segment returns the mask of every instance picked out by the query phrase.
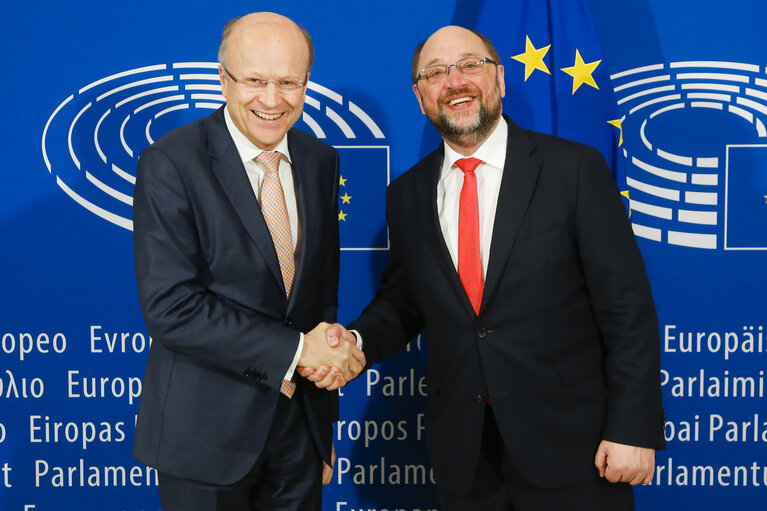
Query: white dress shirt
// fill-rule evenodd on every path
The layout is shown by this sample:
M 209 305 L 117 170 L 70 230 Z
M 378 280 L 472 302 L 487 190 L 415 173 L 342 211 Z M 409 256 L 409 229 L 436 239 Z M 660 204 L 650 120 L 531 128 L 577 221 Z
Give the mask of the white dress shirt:
M 295 268 L 298 268 L 300 256 L 300 244 L 301 236 L 297 205 L 296 192 L 293 176 L 291 159 L 288 147 L 286 134 L 273 151 L 278 151 L 283 155 L 279 167 L 278 172 L 284 196 L 290 223 L 294 254 Z M 224 108 L 224 115 L 227 128 L 233 140 L 241 160 L 244 166 L 254 194 L 259 201 L 261 188 L 266 171 L 262 164 L 256 162 L 255 158 L 265 151 L 254 144 L 237 128 L 232 119 L 227 108 Z M 304 334 L 300 332 L 300 339 L 293 361 L 285 375 L 284 379 L 290 380 L 292 378 L 303 348 Z
M 475 170 L 478 190 L 480 233 L 480 248 L 483 264 L 483 276 L 486 277 L 497 203 L 506 154 L 508 126 L 502 116 L 497 126 L 481 146 L 471 156 L 464 156 L 456 152 L 445 143 L 445 153 L 441 172 L 437 187 L 437 208 L 441 230 L 456 270 L 458 266 L 458 226 L 460 194 L 465 173 L 454 164 L 458 159 L 470 157 L 478 158 L 483 162 Z M 356 337 L 358 347 L 362 349 L 364 341 L 358 331 L 352 330 Z
M 495 129 L 480 147 L 471 156 L 463 156 L 445 144 L 445 154 L 441 172 L 437 187 L 437 210 L 442 233 L 457 272 L 458 262 L 458 228 L 460 195 L 464 177 L 463 171 L 454 164 L 461 158 L 474 157 L 483 161 L 475 171 L 479 204 L 480 248 L 484 277 L 486 277 L 498 198 L 506 154 L 508 126 L 502 117 Z

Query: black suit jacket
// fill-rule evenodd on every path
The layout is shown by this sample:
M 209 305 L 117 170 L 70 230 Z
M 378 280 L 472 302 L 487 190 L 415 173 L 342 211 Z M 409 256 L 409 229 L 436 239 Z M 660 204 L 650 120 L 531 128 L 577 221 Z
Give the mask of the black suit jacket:
M 390 258 L 378 294 L 356 322 L 349 326 L 361 332 L 368 362 L 377 362 L 402 348 L 422 327 L 425 332 L 429 394 L 426 412 L 428 445 L 439 483 L 459 493 L 468 491 L 473 483 L 481 440 L 486 395 L 488 395 L 507 450 L 520 472 L 535 485 L 548 488 L 564 487 L 596 476 L 594 458 L 600 439 L 661 449 L 664 445 L 659 370 L 659 329 L 644 266 L 617 188 L 601 155 L 594 148 L 522 129 L 506 118 L 509 125 L 507 154 L 501 184 L 480 314 L 476 315 L 459 280 L 442 235 L 437 214 L 436 189 L 444 154 L 442 146 L 388 186 L 387 211 L 391 245 Z
M 212 115 L 171 132 L 144 151 L 140 157 L 134 199 L 134 247 L 139 296 L 147 328 L 153 339 L 145 375 L 134 444 L 134 456 L 147 464 L 174 475 L 219 484 L 232 483 L 246 474 L 258 457 L 272 422 L 282 379 L 293 358 L 299 342 L 299 331 L 308 331 L 321 321 L 336 321 L 339 250 L 337 209 L 338 159 L 335 149 L 293 128 L 287 135 L 293 166 L 302 236 L 301 254 L 292 295 L 287 299 L 273 242 L 239 156 L 226 127 L 222 108 Z M 337 392 L 329 393 L 301 380 L 297 399 L 302 399 L 309 415 L 315 441 L 324 459 L 329 459 L 332 423 L 338 416 Z

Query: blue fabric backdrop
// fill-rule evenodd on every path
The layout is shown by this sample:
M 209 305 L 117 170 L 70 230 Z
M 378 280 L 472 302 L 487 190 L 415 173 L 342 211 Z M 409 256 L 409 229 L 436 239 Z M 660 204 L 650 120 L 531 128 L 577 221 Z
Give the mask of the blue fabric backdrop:
M 496 42 L 506 70 L 508 96 L 503 107 L 523 126 L 588 141 L 604 152 L 631 198 L 631 219 L 648 267 L 660 316 L 668 450 L 658 455 L 654 484 L 637 489 L 638 509 L 762 510 L 767 482 L 767 410 L 764 405 L 767 212 L 767 40 L 762 36 L 767 8 L 761 0 L 715 1 L 521 1 L 323 2 L 233 1 L 218 6 L 208 2 L 43 2 L 7 5 L 0 26 L 5 74 L 2 185 L 0 189 L 0 263 L 4 269 L 0 315 L 0 510 L 159 510 L 154 475 L 130 458 L 130 449 L 140 381 L 149 344 L 136 297 L 131 238 L 131 195 L 137 155 L 152 139 L 221 105 L 213 64 L 224 22 L 253 10 L 274 10 L 301 22 L 314 36 L 316 59 L 304 117 L 298 125 L 339 147 L 342 160 L 342 263 L 339 319 L 353 320 L 373 294 L 388 253 L 383 199 L 386 184 L 434 148 L 439 139 L 420 112 L 411 91 L 409 70 L 412 48 L 437 28 L 452 23 L 482 29 Z M 333 483 L 325 490 L 324 510 L 439 509 L 424 446 L 422 413 L 427 387 L 422 368 L 425 355 L 416 339 L 411 347 L 344 388 L 335 440 L 339 459 Z M 574 72 L 582 84 L 573 92 Z M 535 61 L 534 52 L 552 46 Z

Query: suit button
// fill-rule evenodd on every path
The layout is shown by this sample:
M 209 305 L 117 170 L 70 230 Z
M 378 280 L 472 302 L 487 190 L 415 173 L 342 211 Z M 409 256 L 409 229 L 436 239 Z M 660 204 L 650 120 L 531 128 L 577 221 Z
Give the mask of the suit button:
M 293 325 L 293 323 L 292 319 L 288 318 L 287 317 L 284 321 L 284 325 L 290 327 L 294 326 Z
M 484 397 L 480 395 L 476 395 L 474 398 L 474 401 L 479 404 L 480 404 L 484 403 L 485 399 Z
M 481 328 L 477 330 L 476 335 L 479 339 L 484 339 L 487 335 L 487 331 L 485 328 Z

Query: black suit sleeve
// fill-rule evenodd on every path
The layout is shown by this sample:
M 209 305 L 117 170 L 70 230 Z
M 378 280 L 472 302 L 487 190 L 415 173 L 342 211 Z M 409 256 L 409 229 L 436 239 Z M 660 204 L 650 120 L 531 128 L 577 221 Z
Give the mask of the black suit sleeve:
M 403 349 L 407 344 L 424 326 L 423 316 L 411 292 L 400 242 L 397 236 L 400 230 L 392 228 L 392 209 L 398 206 L 393 200 L 392 185 L 387 190 L 387 220 L 390 227 L 390 250 L 388 263 L 382 277 L 381 284 L 373 300 L 363 311 L 358 320 L 350 324 L 348 328 L 360 331 L 367 360 L 370 365 L 379 362 Z
M 659 381 L 660 361 L 660 340 L 656 313 L 643 261 L 640 253 L 616 185 L 602 156 L 593 148 L 585 152 L 579 171 L 575 225 L 582 269 L 594 316 L 602 338 L 608 399 L 604 433 L 604 439 L 624 444 L 657 448 L 663 448 L 663 416 Z
M 331 203 L 330 208 L 332 214 L 328 217 L 328 221 L 322 230 L 322 236 L 327 238 L 333 249 L 329 251 L 324 279 L 325 284 L 325 296 L 323 314 L 323 321 L 330 323 L 334 323 L 337 319 L 338 297 L 338 288 L 340 268 L 340 260 L 339 245 L 340 247 L 338 212 L 338 193 L 340 173 L 339 172 L 339 157 L 337 151 L 333 150 L 334 159 L 333 192 L 330 196 Z
M 208 285 L 213 277 L 206 264 L 197 227 L 197 215 L 201 213 L 172 158 L 160 149 L 150 148 L 143 152 L 139 161 L 134 198 L 134 249 L 139 296 L 147 327 L 155 342 L 160 342 L 165 348 L 240 374 L 249 374 L 253 371 L 270 376 L 263 383 L 278 389 L 283 375 L 293 359 L 299 340 L 299 333 L 283 325 L 280 319 L 255 313 L 225 297 L 211 292 Z

